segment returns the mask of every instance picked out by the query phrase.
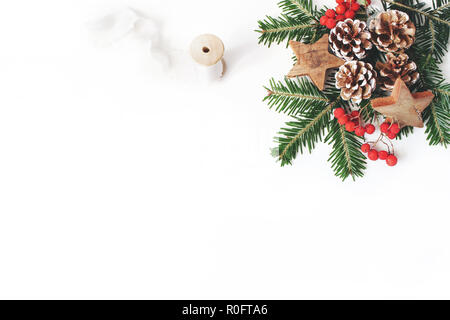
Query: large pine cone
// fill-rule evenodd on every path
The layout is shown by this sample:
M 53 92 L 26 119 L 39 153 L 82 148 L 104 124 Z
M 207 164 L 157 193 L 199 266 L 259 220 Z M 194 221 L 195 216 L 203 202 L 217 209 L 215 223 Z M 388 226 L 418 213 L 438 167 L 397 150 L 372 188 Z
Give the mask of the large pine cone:
M 349 61 L 342 65 L 339 69 L 335 76 L 336 80 L 336 87 L 341 89 L 341 97 L 345 100 L 351 100 L 356 103 L 360 103 L 362 99 L 369 99 L 376 88 L 376 78 L 377 74 L 370 63 L 366 63 L 361 61 Z
M 331 48 L 337 57 L 347 60 L 347 61 L 364 59 L 367 55 L 368 50 L 372 49 L 371 36 L 370 32 L 367 30 L 367 26 L 365 22 L 358 20 L 347 19 L 344 21 L 340 21 L 331 31 L 329 37 L 329 41 Z
M 369 28 L 372 37 L 372 41 L 380 51 L 387 52 L 396 52 L 411 47 L 415 40 L 416 26 L 410 21 L 409 17 L 406 13 L 396 10 L 387 10 L 389 11 L 379 13 L 370 23 Z
M 391 53 L 386 54 L 387 62 L 385 63 L 377 62 L 376 67 L 379 71 L 379 75 L 378 82 L 382 90 L 388 91 L 392 91 L 396 80 L 400 77 L 408 86 L 415 83 L 419 78 L 419 73 L 416 71 L 417 67 L 415 63 L 409 59 L 408 55 L 404 53 L 397 55 Z

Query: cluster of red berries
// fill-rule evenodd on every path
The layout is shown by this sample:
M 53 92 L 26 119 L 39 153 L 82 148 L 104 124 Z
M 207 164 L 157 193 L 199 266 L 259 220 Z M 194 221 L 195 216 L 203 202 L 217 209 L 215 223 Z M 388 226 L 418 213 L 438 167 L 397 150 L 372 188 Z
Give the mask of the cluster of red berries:
M 392 140 L 395 139 L 400 131 L 400 128 L 398 124 L 396 123 L 383 122 L 380 126 L 380 131 L 385 134 L 386 134 L 387 137 Z
M 338 21 L 342 21 L 346 19 L 354 19 L 356 12 L 360 9 L 360 5 L 354 0 L 335 0 L 338 4 L 335 10 L 329 8 L 325 13 L 325 15 L 320 18 L 320 24 L 327 27 L 329 29 L 333 29 L 336 25 Z M 367 4 L 370 4 L 370 0 L 367 0 Z
M 390 154 L 386 151 L 378 151 L 372 148 L 371 147 L 368 143 L 364 143 L 361 147 L 362 152 L 367 153 L 369 159 L 374 161 L 379 160 L 385 160 L 388 166 L 394 166 L 396 165 L 398 161 L 397 157 L 393 154 Z
M 339 124 L 344 125 L 346 130 L 350 132 L 355 132 L 356 135 L 362 137 L 366 134 L 373 134 L 375 131 L 375 126 L 371 124 L 364 126 L 361 123 L 360 115 L 359 111 L 353 111 L 348 115 L 343 108 L 336 108 L 333 113 Z M 396 156 L 385 151 L 378 151 L 371 147 L 369 143 L 366 143 L 361 146 L 362 153 L 367 153 L 368 158 L 374 161 L 379 160 L 385 160 L 388 166 L 394 166 L 397 164 L 398 160 Z M 384 137 L 386 136 L 390 139 L 395 139 L 400 130 L 399 124 L 395 123 L 383 122 L 380 126 L 381 135 L 377 142 L 373 143 L 375 144 Z
M 350 132 L 355 132 L 356 135 L 362 137 L 366 134 L 373 134 L 375 131 L 375 126 L 371 124 L 364 126 L 360 124 L 360 115 L 359 111 L 353 111 L 348 115 L 343 108 L 336 108 L 334 111 L 334 115 L 340 125 L 344 125 L 346 130 Z

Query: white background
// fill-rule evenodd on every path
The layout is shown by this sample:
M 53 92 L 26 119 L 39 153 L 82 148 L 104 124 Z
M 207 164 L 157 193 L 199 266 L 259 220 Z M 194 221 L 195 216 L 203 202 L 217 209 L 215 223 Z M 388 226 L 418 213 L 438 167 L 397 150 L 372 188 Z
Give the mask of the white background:
M 188 1 L 142 0 L 14 0 L 0 3 L 0 298 L 210 298 L 293 299 L 312 298 L 450 298 L 450 268 L 449 151 L 441 147 L 428 147 L 423 130 L 417 130 L 411 138 L 396 143 L 400 163 L 393 169 L 381 162 L 369 163 L 365 178 L 343 183 L 333 175 L 327 160 L 331 147 L 321 143 L 312 155 L 299 156 L 292 167 L 281 168 L 268 153 L 274 135 L 287 118 L 272 111 L 262 101 L 269 78 L 281 79 L 290 68 L 292 52 L 282 46 L 269 48 L 257 45 L 256 22 L 266 14 L 279 15 L 276 0 L 192 0 Z M 160 22 L 166 47 L 177 48 L 182 56 L 196 34 L 215 33 L 224 40 L 229 71 L 223 80 L 205 87 L 188 77 L 164 73 L 151 64 L 146 45 L 130 37 L 106 49 L 93 46 L 86 31 L 86 22 L 127 5 Z

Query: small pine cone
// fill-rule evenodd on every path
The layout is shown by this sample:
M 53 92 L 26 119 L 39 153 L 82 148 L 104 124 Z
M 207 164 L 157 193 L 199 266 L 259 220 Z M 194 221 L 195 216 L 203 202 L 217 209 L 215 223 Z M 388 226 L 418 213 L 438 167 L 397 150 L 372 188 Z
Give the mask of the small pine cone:
M 404 53 L 397 55 L 391 53 L 386 54 L 387 62 L 385 63 L 377 62 L 376 67 L 379 71 L 378 83 L 379 83 L 382 90 L 387 91 L 392 91 L 396 80 L 400 77 L 405 83 L 408 86 L 415 83 L 419 78 L 419 73 L 416 71 L 417 67 L 415 63 L 409 59 L 408 55 Z
M 416 28 L 412 21 L 410 21 L 408 14 L 397 10 L 387 10 L 389 11 L 379 13 L 374 19 L 370 21 L 369 29 L 371 33 L 372 41 L 381 52 L 397 52 L 410 47 L 414 43 Z
M 368 50 L 372 49 L 371 35 L 367 28 L 366 22 L 358 20 L 347 19 L 344 21 L 340 21 L 331 31 L 329 37 L 329 42 L 332 50 L 337 57 L 347 60 L 347 61 L 364 59 L 367 55 Z
M 364 99 L 369 99 L 376 88 L 376 78 L 377 74 L 370 63 L 366 63 L 361 61 L 349 61 L 342 65 L 339 69 L 335 76 L 336 80 L 336 88 L 341 89 L 341 97 L 345 100 L 351 100 L 356 103 L 360 103 Z

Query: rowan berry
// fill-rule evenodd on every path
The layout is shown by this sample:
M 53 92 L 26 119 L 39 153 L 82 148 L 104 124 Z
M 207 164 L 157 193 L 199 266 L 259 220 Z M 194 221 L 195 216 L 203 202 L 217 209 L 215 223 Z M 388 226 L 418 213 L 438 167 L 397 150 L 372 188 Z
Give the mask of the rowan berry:
M 370 145 L 366 143 L 367 144 L 363 144 L 361 147 L 361 151 L 364 153 L 366 153 L 370 151 Z
M 355 15 L 355 12 L 351 10 L 347 10 L 349 11 L 346 11 L 344 16 L 345 16 L 346 19 L 354 19 Z
M 395 134 L 398 134 L 400 132 L 400 128 L 398 124 L 399 123 L 395 123 L 390 127 L 390 131 Z
M 326 23 L 326 27 L 329 29 L 333 29 L 336 25 L 336 20 L 332 18 L 329 18 Z
M 375 131 L 375 126 L 371 124 L 367 124 L 369 125 L 366 125 L 365 129 L 368 134 L 373 134 Z
M 352 11 L 356 12 L 360 9 L 360 5 L 356 2 L 354 2 L 350 5 L 352 6 L 350 7 Z
M 345 125 L 348 121 L 349 123 L 349 119 L 348 115 L 344 115 L 338 118 L 338 123 L 341 125 Z
M 334 111 L 334 116 L 335 118 L 339 118 L 344 115 L 345 115 L 345 110 L 342 108 L 336 108 Z
M 328 9 L 325 14 L 328 18 L 334 18 L 336 13 L 333 9 Z
M 371 149 L 368 153 L 368 157 L 369 159 L 374 161 L 378 160 L 379 156 L 377 150 L 373 149 Z
M 363 128 L 365 127 L 357 126 L 355 129 L 355 134 L 358 136 L 363 137 L 366 132 L 367 131 Z
M 387 165 L 390 166 L 395 166 L 397 164 L 398 160 L 396 156 L 394 155 L 389 155 L 386 160 Z
M 337 6 L 336 9 L 336 13 L 339 15 L 344 15 L 344 14 L 346 10 L 347 9 L 345 5 L 341 4 Z
M 379 151 L 378 153 L 380 161 L 381 160 L 385 160 L 387 159 L 389 154 L 387 153 L 389 152 L 387 152 L 383 150 L 384 151 Z
M 348 132 L 352 132 L 354 131 L 356 126 L 354 122 L 350 121 L 349 121 L 345 124 L 345 128 Z
M 385 122 L 381 124 L 380 127 L 380 131 L 383 133 L 387 133 L 389 129 L 390 125 L 388 122 Z

